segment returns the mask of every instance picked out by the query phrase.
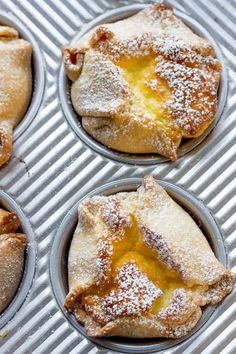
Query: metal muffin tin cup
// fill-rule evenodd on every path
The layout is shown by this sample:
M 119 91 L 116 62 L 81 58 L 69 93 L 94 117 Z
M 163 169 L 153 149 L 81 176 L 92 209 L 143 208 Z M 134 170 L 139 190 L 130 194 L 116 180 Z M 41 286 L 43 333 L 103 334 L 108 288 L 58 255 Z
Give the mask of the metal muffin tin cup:
M 30 224 L 28 220 L 21 209 L 15 201 L 7 194 L 4 191 L 0 190 L 0 205 L 6 210 L 17 213 L 21 223 L 20 230 L 19 232 L 26 234 L 27 239 L 27 243 L 25 253 L 25 259 L 23 273 L 22 278 L 17 291 L 13 299 L 5 309 L 0 316 L 0 328 L 3 328 L 8 322 L 16 313 L 20 308 L 25 300 L 30 289 L 33 279 L 35 270 L 36 258 L 36 246 L 33 232 Z
M 68 321 L 84 336 L 91 340 L 100 348 L 106 348 L 115 351 L 129 353 L 145 353 L 162 351 L 177 345 L 181 346 L 181 342 L 190 342 L 204 330 L 211 320 L 216 316 L 217 306 L 208 306 L 204 309 L 202 317 L 190 334 L 180 339 L 131 339 L 118 337 L 104 338 L 91 338 L 87 336 L 83 326 L 75 318 L 73 314 L 66 313 L 63 309 L 65 298 L 68 293 L 68 282 L 67 278 L 68 274 L 67 264 L 68 260 L 68 254 L 71 242 L 78 220 L 78 207 L 85 198 L 97 195 L 110 195 L 120 192 L 135 191 L 141 184 L 143 179 L 137 178 L 131 178 L 112 182 L 104 185 L 91 192 L 77 202 L 75 206 L 70 210 L 63 220 L 55 236 L 51 251 L 50 262 L 50 275 L 53 291 L 58 304 Z M 157 181 L 161 186 L 165 188 L 169 195 L 189 213 L 194 219 L 205 235 L 219 261 L 225 265 L 227 264 L 227 257 L 222 236 L 213 217 L 203 203 L 181 188 L 175 185 L 162 181 Z
M 40 107 L 44 91 L 45 83 L 45 77 L 44 62 L 42 54 L 39 47 L 38 43 L 31 32 L 29 30 L 22 22 L 11 13 L 1 12 L 0 17 L 0 25 L 3 25 L 13 27 L 19 32 L 20 37 L 30 42 L 32 46 L 32 89 L 31 98 L 26 111 L 22 119 L 19 123 L 14 129 L 14 140 L 16 140 L 28 127 L 31 123 L 33 119 L 36 115 Z
M 71 83 L 64 73 L 64 68 L 62 63 L 59 75 L 59 92 L 61 104 L 66 118 L 71 127 L 79 138 L 89 147 L 106 157 L 122 163 L 141 165 L 151 165 L 168 161 L 170 160 L 157 154 L 131 154 L 120 152 L 110 149 L 97 141 L 84 130 L 81 123 L 81 119 L 74 110 L 71 102 L 70 91 Z M 222 65 L 222 70 L 220 86 L 218 92 L 218 107 L 215 119 L 202 135 L 198 138 L 186 139 L 186 142 L 181 144 L 178 150 L 178 158 L 179 158 L 192 150 L 200 144 L 211 132 L 219 120 L 223 112 L 227 97 L 228 80 L 227 75 L 227 71 L 225 66 L 224 59 L 221 49 L 208 31 L 199 23 L 189 15 L 174 9 L 174 14 L 178 17 L 197 34 L 209 40 L 215 49 L 216 56 Z M 90 30 L 99 24 L 113 22 L 126 18 L 145 8 L 148 5 L 140 4 L 121 7 L 107 12 L 83 26 L 78 35 L 76 35 L 72 41 L 72 43 L 76 43 L 80 38 Z

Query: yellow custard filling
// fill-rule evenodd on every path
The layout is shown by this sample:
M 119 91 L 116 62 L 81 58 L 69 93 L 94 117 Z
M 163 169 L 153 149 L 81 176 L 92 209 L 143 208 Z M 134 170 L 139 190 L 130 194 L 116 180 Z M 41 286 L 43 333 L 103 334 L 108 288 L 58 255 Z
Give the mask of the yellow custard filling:
M 175 271 L 169 270 L 158 258 L 157 253 L 146 246 L 144 242 L 136 221 L 132 215 L 132 223 L 131 227 L 126 227 L 123 231 L 123 235 L 118 237 L 108 236 L 112 241 L 112 253 L 110 257 L 110 266 L 107 274 L 107 278 L 105 282 L 89 289 L 83 296 L 82 303 L 86 310 L 99 321 L 102 310 L 98 303 L 103 303 L 113 293 L 113 306 L 116 301 L 118 306 L 123 306 L 126 300 L 128 309 L 129 305 L 127 295 L 131 291 L 131 297 L 137 289 L 132 289 L 132 281 L 127 283 L 127 290 L 123 285 L 121 276 L 121 282 L 117 281 L 117 274 L 128 265 L 133 265 L 137 268 L 141 275 L 140 282 L 143 283 L 143 276 L 152 287 L 161 292 L 152 302 L 150 306 L 143 312 L 148 316 L 157 314 L 161 309 L 166 307 L 170 304 L 173 297 L 173 291 L 178 288 L 188 288 L 187 284 L 183 282 L 179 274 Z M 141 301 L 143 295 L 138 293 L 137 301 Z M 124 296 L 124 301 L 119 302 L 119 297 Z M 124 283 L 128 280 L 123 277 Z M 139 288 L 141 292 L 146 289 Z
M 143 113 L 143 117 L 148 121 L 163 123 L 163 125 L 168 124 L 168 113 L 165 107 L 166 102 L 171 99 L 171 91 L 166 81 L 162 79 L 155 74 L 155 69 L 157 65 L 154 56 L 147 56 L 143 57 L 126 59 L 116 64 L 122 69 L 123 77 L 127 82 L 132 93 L 131 103 L 132 109 L 140 113 Z

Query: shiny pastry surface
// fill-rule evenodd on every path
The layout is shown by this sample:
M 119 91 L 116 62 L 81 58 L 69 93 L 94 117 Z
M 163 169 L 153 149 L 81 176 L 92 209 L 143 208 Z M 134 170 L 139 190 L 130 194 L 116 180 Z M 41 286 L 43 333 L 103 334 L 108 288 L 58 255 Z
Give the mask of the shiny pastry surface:
M 79 322 L 84 324 L 88 335 L 97 337 L 104 336 L 120 336 L 138 338 L 163 337 L 177 338 L 185 335 L 193 329 L 201 317 L 202 313 L 202 306 L 219 303 L 232 289 L 234 281 L 234 275 L 217 260 L 201 230 L 193 220 L 157 183 L 152 177 L 148 176 L 144 178 L 144 183 L 136 192 L 120 193 L 109 196 L 99 196 L 86 199 L 79 208 L 79 221 L 71 243 L 68 262 L 69 293 L 66 298 L 65 305 L 66 310 L 74 313 Z
M 177 159 L 177 150 L 183 138 L 195 138 L 201 136 L 214 119 L 216 114 L 218 101 L 217 93 L 220 80 L 221 64 L 215 57 L 215 53 L 211 44 L 206 40 L 193 33 L 184 23 L 173 14 L 173 10 L 162 4 L 156 4 L 127 19 L 113 23 L 98 26 L 80 39 L 78 43 L 62 49 L 65 71 L 72 82 L 71 91 L 71 99 L 75 110 L 82 118 L 83 128 L 98 141 L 111 148 L 122 152 L 133 153 L 157 153 L 173 160 Z
M 12 300 L 19 286 L 22 276 L 24 264 L 24 255 L 26 244 L 26 238 L 25 234 L 20 233 L 17 231 L 20 226 L 20 221 L 17 215 L 14 213 L 6 211 L 0 208 L 0 263 L 1 267 L 0 278 L 0 314 L 2 313 Z
M 6 163 L 10 159 L 12 148 L 13 130 L 20 121 L 25 113 L 30 100 L 32 88 L 32 75 L 31 62 L 32 48 L 30 43 L 20 38 L 18 33 L 15 29 L 10 27 L 0 26 L 0 97 L 0 166 Z

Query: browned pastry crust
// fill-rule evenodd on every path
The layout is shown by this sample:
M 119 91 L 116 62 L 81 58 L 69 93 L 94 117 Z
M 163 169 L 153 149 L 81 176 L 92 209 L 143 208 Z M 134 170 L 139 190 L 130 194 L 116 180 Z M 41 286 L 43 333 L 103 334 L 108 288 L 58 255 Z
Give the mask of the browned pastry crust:
M 24 253 L 26 245 L 26 236 L 20 233 L 16 233 L 20 225 L 20 221 L 16 213 L 0 209 L 0 262 L 1 266 L 0 279 L 0 313 L 6 308 L 11 301 L 15 294 L 19 285 L 22 275 L 24 263 Z
M 66 74 L 73 82 L 71 88 L 71 96 L 73 105 L 76 111 L 82 118 L 82 124 L 85 130 L 97 140 L 107 146 L 119 151 L 131 153 L 158 153 L 173 160 L 177 159 L 177 150 L 183 138 L 192 138 L 199 137 L 214 120 L 217 108 L 217 93 L 220 80 L 221 65 L 215 57 L 214 49 L 208 41 L 196 35 L 179 19 L 173 15 L 173 10 L 162 3 L 154 5 L 125 20 L 98 26 L 88 33 L 75 44 L 63 48 L 62 52 Z
M 18 32 L 14 29 L 9 27 L 0 26 L 0 64 L 1 68 L 0 73 L 0 166 L 7 162 L 10 158 L 12 147 L 12 139 L 13 129 L 19 122 L 23 116 L 27 108 L 31 96 L 32 84 L 31 62 L 32 48 L 30 43 L 24 40 L 19 38 Z
M 9 233 L 0 235 L 0 262 L 1 266 L 0 279 L 0 313 L 6 308 L 14 296 L 18 288 L 22 275 L 24 263 L 24 254 L 26 243 L 26 237 L 24 234 L 14 233 Z
M 16 213 L 5 211 L 7 210 L 0 209 L 0 234 L 13 233 L 15 233 L 18 228 L 20 225 L 20 221 Z
M 206 239 L 199 228 L 190 216 L 149 176 L 144 179 L 144 184 L 136 192 L 120 193 L 110 196 L 98 196 L 86 199 L 79 208 L 79 221 L 71 245 L 68 262 L 69 293 L 66 298 L 65 305 L 66 310 L 74 313 L 78 320 L 84 324 L 88 335 L 93 336 L 112 336 L 116 335 L 135 338 L 158 337 L 167 337 L 176 338 L 184 336 L 194 328 L 201 316 L 201 306 L 219 303 L 232 289 L 234 281 L 234 275 L 219 262 L 214 255 Z

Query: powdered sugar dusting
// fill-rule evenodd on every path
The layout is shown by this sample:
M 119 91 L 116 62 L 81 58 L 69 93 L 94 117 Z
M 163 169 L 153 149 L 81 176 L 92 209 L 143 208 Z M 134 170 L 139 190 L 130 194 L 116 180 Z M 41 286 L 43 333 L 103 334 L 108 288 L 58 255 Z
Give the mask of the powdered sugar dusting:
M 233 274 L 229 272 L 227 273 L 223 276 L 221 280 L 215 284 L 211 285 L 205 293 L 200 291 L 200 295 L 201 303 L 200 301 L 201 306 L 205 306 L 207 304 L 215 304 L 219 303 L 222 299 L 222 297 L 227 295 L 228 294 L 232 291 L 232 283 L 236 282 L 235 281 L 235 278 Z
M 18 32 L 13 28 L 2 26 L 0 26 L 0 106 L 0 166 L 6 163 L 10 157 L 12 149 L 12 130 L 18 123 L 22 117 L 27 107 L 31 92 L 31 53 L 32 49 L 30 43 L 22 39 L 18 39 Z
M 162 214 L 155 214 L 156 207 L 160 212 L 170 208 L 171 199 L 162 189 L 151 176 L 146 176 L 144 185 L 136 192 L 128 193 L 119 193 L 114 196 L 90 198 L 86 204 L 94 218 L 93 222 L 83 223 L 85 241 L 87 227 L 91 237 L 92 227 L 96 230 L 94 234 L 97 251 L 96 264 L 91 258 L 91 269 L 98 269 L 99 277 L 94 277 L 89 289 L 82 289 L 72 301 L 75 307 L 68 306 L 69 310 L 74 311 L 81 310 L 83 315 L 80 319 L 85 325 L 89 335 L 97 336 L 120 335 L 135 337 L 156 337 L 160 336 L 178 338 L 188 333 L 196 324 L 201 316 L 201 307 L 209 303 L 218 303 L 232 290 L 234 279 L 233 274 L 218 262 L 201 233 L 198 244 L 193 247 L 193 235 L 196 230 L 192 223 L 188 224 L 183 212 L 181 215 L 186 228 L 191 226 L 187 235 L 183 233 L 183 239 L 180 238 L 173 249 L 172 239 L 163 233 L 154 232 L 149 224 L 144 222 L 148 221 L 150 215 L 161 223 L 164 219 Z M 179 225 L 179 220 L 176 224 L 176 232 L 172 236 L 177 238 L 177 229 L 180 234 L 183 230 Z M 180 218 L 179 209 L 176 205 L 174 212 Z M 80 263 L 78 267 L 85 268 L 85 263 Z M 77 286 L 70 291 L 75 295 Z M 87 261 L 85 272 L 90 265 Z M 118 327 L 118 332 L 114 329 L 114 325 Z
M 175 270 L 181 273 L 182 271 L 183 273 L 182 268 L 180 264 L 176 263 L 167 244 L 162 236 L 145 227 L 146 226 L 142 226 L 143 240 L 146 245 L 153 250 L 157 251 L 158 252 L 158 256 L 163 263 L 170 269 Z
M 150 282 L 146 276 L 140 272 L 140 271 L 134 263 L 125 264 L 121 269 L 119 269 L 114 281 L 118 284 L 118 290 L 112 290 L 108 296 L 106 296 L 101 306 L 104 311 L 108 314 L 114 318 L 121 316 L 139 316 L 149 310 L 156 299 L 163 294 L 161 290 L 155 286 L 152 282 Z
M 114 243 L 121 241 L 125 233 L 125 229 L 131 227 L 131 220 L 129 215 L 123 211 L 120 205 L 119 199 L 114 196 L 109 196 L 105 198 L 106 202 L 101 205 L 101 216 L 107 227 L 104 231 L 102 235 L 98 235 L 98 241 L 97 239 L 98 249 L 98 253 L 97 266 L 99 270 L 99 276 L 97 280 L 97 284 L 99 284 L 107 279 L 111 271 L 112 258 L 114 251 Z
M 82 124 L 84 129 L 96 139 L 105 145 L 116 150 L 131 153 L 158 153 L 173 160 L 177 159 L 177 150 L 183 138 L 199 137 L 211 123 L 215 117 L 218 99 L 217 93 L 220 77 L 221 65 L 215 57 L 214 49 L 208 41 L 196 35 L 179 19 L 174 16 L 173 11 L 164 4 L 156 4 L 134 16 L 120 22 L 100 25 L 84 39 L 86 46 L 82 40 L 77 49 L 84 51 L 84 60 L 82 73 L 78 79 L 74 82 L 76 89 L 72 90 L 72 101 L 76 111 L 83 117 Z M 157 58 L 155 67 L 150 68 L 151 77 L 147 79 L 143 76 L 143 84 L 154 92 L 148 94 L 142 92 L 141 86 L 131 84 L 126 75 L 127 71 L 137 70 L 136 76 L 140 78 L 138 66 L 130 69 L 125 68 L 126 63 L 134 58 L 144 60 L 148 63 L 150 58 Z M 91 53 L 96 53 L 96 58 L 92 64 L 94 81 L 88 74 L 84 78 L 84 72 L 89 68 L 88 59 Z M 171 98 L 165 96 L 161 82 L 170 91 Z M 70 64 L 66 61 L 67 57 L 64 53 L 65 67 L 69 76 Z M 153 101 L 145 104 L 148 95 Z M 72 55 L 75 49 L 73 45 L 70 51 Z M 106 65 L 106 73 L 101 73 Z M 139 139 L 134 136 L 139 131 Z M 140 66 L 145 67 L 145 61 Z M 160 105 L 154 105 L 155 100 Z M 131 77 L 131 82 L 136 79 Z M 152 107 L 152 111 L 147 107 Z
M 109 196 L 105 205 L 103 206 L 102 215 L 106 223 L 112 230 L 116 230 L 119 231 L 119 230 L 124 228 L 125 227 L 130 227 L 131 225 L 131 220 L 129 215 L 128 214 L 123 212 L 120 205 L 119 200 L 116 196 Z
M 192 302 L 191 301 L 189 294 L 187 293 L 185 289 L 179 288 L 180 289 L 175 289 L 173 293 L 173 297 L 170 305 L 164 309 L 160 310 L 157 316 L 159 320 L 164 321 L 168 321 L 177 322 L 182 320 L 186 315 L 187 313 L 190 317 L 190 314 L 196 310 L 196 305 Z
M 170 101 L 166 102 L 166 107 L 167 107 L 176 127 L 184 130 L 191 135 L 195 135 L 203 123 L 213 119 L 217 102 L 217 83 L 215 78 L 204 70 L 197 68 L 193 68 L 177 63 L 170 62 L 159 58 L 157 67 L 155 71 L 159 76 L 167 81 L 172 90 L 172 97 Z
M 71 91 L 72 102 L 75 109 L 80 116 L 88 116 L 109 117 L 118 111 L 123 107 L 125 98 L 128 96 L 129 92 L 127 85 L 120 73 L 120 69 L 116 66 L 102 53 L 96 52 L 92 50 L 86 53 L 81 74 L 78 80 L 75 81 L 72 86 Z
M 118 43 L 110 41 L 102 42 L 98 44 L 98 50 L 109 53 L 110 59 L 118 63 L 123 58 L 141 57 L 155 54 L 157 56 L 155 74 L 161 78 L 166 80 L 172 92 L 172 97 L 170 101 L 165 104 L 169 112 L 169 116 L 174 122 L 175 129 L 182 129 L 184 134 L 195 136 L 202 128 L 202 124 L 214 118 L 217 104 L 218 77 L 213 74 L 213 70 L 219 70 L 219 64 L 217 60 L 210 56 L 203 56 L 194 50 L 184 42 L 180 40 L 176 40 L 173 35 L 158 38 L 153 35 L 145 34 L 140 37 L 129 40 L 123 40 Z M 145 85 L 156 92 L 158 88 L 156 79 L 149 81 L 145 81 Z

